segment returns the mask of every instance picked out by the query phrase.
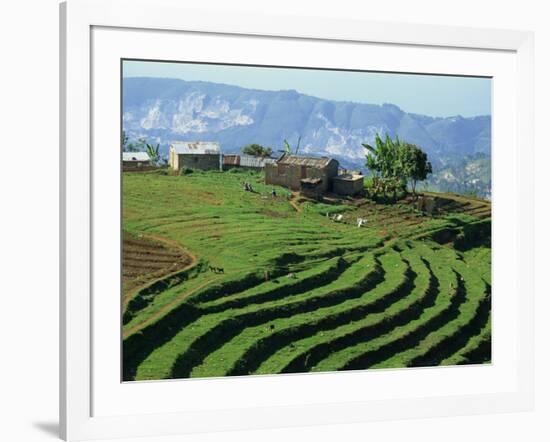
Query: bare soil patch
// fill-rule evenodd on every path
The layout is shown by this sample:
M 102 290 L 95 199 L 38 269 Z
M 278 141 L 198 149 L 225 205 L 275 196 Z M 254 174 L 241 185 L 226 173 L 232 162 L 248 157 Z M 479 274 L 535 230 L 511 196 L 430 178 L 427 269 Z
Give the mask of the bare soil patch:
M 194 258 L 175 242 L 154 236 L 144 236 L 137 237 L 124 232 L 122 254 L 123 258 L 122 267 L 122 275 L 123 297 L 125 301 L 140 287 L 149 283 L 154 280 L 183 269 L 194 262 Z

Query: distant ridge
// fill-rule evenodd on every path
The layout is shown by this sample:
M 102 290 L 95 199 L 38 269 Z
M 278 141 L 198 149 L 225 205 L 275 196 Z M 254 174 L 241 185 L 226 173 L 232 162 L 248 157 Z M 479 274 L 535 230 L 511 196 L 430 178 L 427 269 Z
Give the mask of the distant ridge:
M 490 196 L 491 116 L 467 117 L 455 116 L 443 118 L 405 112 L 393 104 L 380 105 L 328 100 L 302 94 L 294 90 L 266 91 L 216 83 L 163 78 L 131 77 L 123 80 L 123 126 L 130 139 L 142 137 L 161 144 L 162 152 L 166 153 L 169 142 L 180 140 L 218 140 L 224 153 L 236 153 L 246 144 L 257 143 L 272 147 L 275 152 L 283 147 L 284 138 L 294 146 L 301 135 L 301 154 L 334 156 L 344 167 L 363 168 L 365 151 L 361 144 L 373 142 L 376 133 L 387 134 L 418 144 L 427 152 L 434 166 L 434 176 L 430 182 L 440 190 L 449 190 L 461 193 L 472 192 L 485 197 Z M 477 163 L 473 175 L 465 169 L 472 160 Z

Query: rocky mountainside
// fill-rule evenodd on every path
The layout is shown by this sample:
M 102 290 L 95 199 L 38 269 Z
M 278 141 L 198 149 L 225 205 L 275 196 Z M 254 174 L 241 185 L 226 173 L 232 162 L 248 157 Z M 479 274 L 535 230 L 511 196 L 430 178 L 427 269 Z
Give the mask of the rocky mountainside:
M 490 197 L 490 183 L 486 183 L 490 170 L 491 116 L 437 118 L 405 112 L 393 104 L 376 105 L 361 103 L 332 101 L 301 94 L 293 90 L 271 91 L 247 89 L 229 85 L 205 82 L 189 82 L 175 79 L 153 78 L 125 78 L 123 84 L 123 126 L 130 140 L 145 138 L 150 142 L 161 144 L 161 151 L 166 153 L 170 142 L 178 140 L 219 140 L 225 153 L 237 153 L 245 144 L 256 143 L 271 147 L 275 152 L 283 147 L 283 140 L 287 139 L 293 147 L 301 136 L 300 153 L 305 154 L 330 156 L 338 159 L 343 167 L 364 168 L 365 149 L 360 144 L 373 142 L 376 133 L 387 133 L 418 145 L 426 151 L 434 167 L 434 174 L 430 182 L 440 190 L 475 193 L 485 197 Z M 466 166 L 472 173 L 459 173 Z M 476 167 L 469 167 L 470 160 L 475 163 Z

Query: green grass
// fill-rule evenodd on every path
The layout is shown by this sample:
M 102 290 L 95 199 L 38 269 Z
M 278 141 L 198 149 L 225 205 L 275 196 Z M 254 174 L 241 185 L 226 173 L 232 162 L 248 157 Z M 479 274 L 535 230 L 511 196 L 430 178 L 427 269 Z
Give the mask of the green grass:
M 475 213 L 488 211 L 485 206 L 478 210 L 479 202 L 461 198 L 448 206 L 458 208 L 435 217 L 425 216 L 406 203 L 384 205 L 371 202 L 328 204 L 294 199 L 294 207 L 287 189 L 277 188 L 277 198 L 270 197 L 272 186 L 263 185 L 262 174 L 250 172 L 195 172 L 175 177 L 159 171 L 147 173 L 123 173 L 123 227 L 130 235 L 151 234 L 176 242 L 197 258 L 197 265 L 182 277 L 157 282 L 154 288 L 138 293 L 126 314 L 123 329 L 123 379 L 134 380 L 332 370 L 488 362 L 490 358 L 490 243 L 483 239 L 484 229 Z M 367 227 L 356 228 L 356 217 L 367 218 Z M 252 183 L 255 193 L 242 191 L 244 180 Z M 343 214 L 343 222 L 333 222 L 326 214 Z M 223 269 L 223 273 L 209 272 L 209 266 Z
M 384 270 L 384 280 L 370 291 L 355 302 L 344 305 L 336 311 L 320 312 L 314 317 L 308 319 L 304 328 L 306 332 L 297 335 L 302 338 L 293 340 L 291 344 L 282 348 L 263 361 L 255 372 L 259 374 L 299 371 L 308 371 L 317 359 L 327 352 L 334 352 L 339 345 L 349 345 L 349 341 L 353 339 L 363 339 L 368 330 L 374 330 L 374 324 L 380 325 L 385 322 L 397 312 L 404 309 L 419 298 L 423 286 L 428 286 L 429 275 L 428 270 L 421 262 L 404 261 L 401 255 L 396 252 L 390 252 L 380 257 L 380 261 Z M 289 330 L 280 331 L 289 334 L 301 324 L 289 324 Z M 413 288 L 416 283 L 421 288 L 417 291 Z
M 159 359 L 163 361 L 162 373 L 176 374 L 176 377 L 185 377 L 192 364 L 200 362 L 202 356 L 222 342 L 220 338 L 226 339 L 237 331 L 244 327 L 266 322 L 278 317 L 286 317 L 303 312 L 312 312 L 325 305 L 337 304 L 348 297 L 355 296 L 357 292 L 352 292 L 349 288 L 354 286 L 359 288 L 368 285 L 369 274 L 364 271 L 369 258 L 365 257 L 360 260 L 353 258 L 353 264 L 340 275 L 335 275 L 335 279 L 325 286 L 315 286 L 310 290 L 299 293 L 292 293 L 280 299 L 260 304 L 251 304 L 241 308 L 230 308 L 218 313 L 205 314 L 180 332 L 166 345 L 144 362 L 142 366 L 144 371 L 139 371 L 138 375 L 146 379 L 146 373 L 152 363 L 155 367 L 155 371 L 160 368 L 157 363 Z
M 191 375 L 200 377 L 225 375 L 238 370 L 237 366 L 244 353 L 252 347 L 259 345 L 259 341 L 274 334 L 273 332 L 284 333 L 290 327 L 295 328 L 302 324 L 307 324 L 313 321 L 328 317 L 346 309 L 355 304 L 362 304 L 366 295 L 371 287 L 379 282 L 382 275 L 380 267 L 374 260 L 372 255 L 368 255 L 356 263 L 346 272 L 342 273 L 339 279 L 332 284 L 329 290 L 322 295 L 324 299 L 329 299 L 332 294 L 341 292 L 334 291 L 346 284 L 346 297 L 340 296 L 342 302 L 313 310 L 309 309 L 306 313 L 296 314 L 289 317 L 278 318 L 262 323 L 257 326 L 244 328 L 242 332 L 229 341 L 217 351 L 210 353 L 203 363 L 193 369 Z M 318 286 L 314 288 L 311 292 L 319 292 Z M 274 346 L 268 346 L 267 351 L 271 350 Z
M 454 299 L 458 305 L 461 301 L 457 276 L 451 268 L 457 261 L 452 250 L 433 251 L 426 246 L 417 245 L 414 249 L 417 253 L 422 253 L 422 257 L 428 262 L 438 284 L 437 297 L 433 304 L 422 311 L 419 317 L 393 329 L 389 332 L 378 337 L 349 346 L 338 352 L 334 352 L 314 367 L 312 371 L 324 371 L 338 369 L 363 369 L 379 364 L 381 369 L 386 362 L 392 359 L 388 366 L 395 367 L 406 367 L 404 352 L 407 348 L 403 342 L 406 338 L 422 331 L 429 330 L 438 325 L 446 319 L 446 313 L 452 309 Z

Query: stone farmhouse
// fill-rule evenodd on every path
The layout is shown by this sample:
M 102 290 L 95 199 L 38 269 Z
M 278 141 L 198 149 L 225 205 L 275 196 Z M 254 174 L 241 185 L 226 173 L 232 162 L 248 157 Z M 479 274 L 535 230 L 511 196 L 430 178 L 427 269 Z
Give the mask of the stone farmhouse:
M 349 196 L 355 195 L 363 192 L 363 176 L 350 174 L 338 175 L 339 165 L 337 160 L 326 157 L 306 157 L 284 153 L 276 162 L 265 164 L 265 184 L 279 185 L 300 192 L 306 196 L 317 198 L 328 192 Z
M 266 184 L 279 185 L 297 191 L 302 191 L 308 194 L 321 194 L 330 190 L 331 186 L 331 179 L 337 176 L 339 164 L 337 160 L 325 157 L 308 157 L 288 154 L 284 153 L 275 163 L 265 165 L 265 180 Z
M 218 142 L 195 141 L 193 142 L 174 142 L 169 147 L 169 165 L 174 170 L 180 170 L 184 168 L 206 170 L 222 170 L 222 153 Z

